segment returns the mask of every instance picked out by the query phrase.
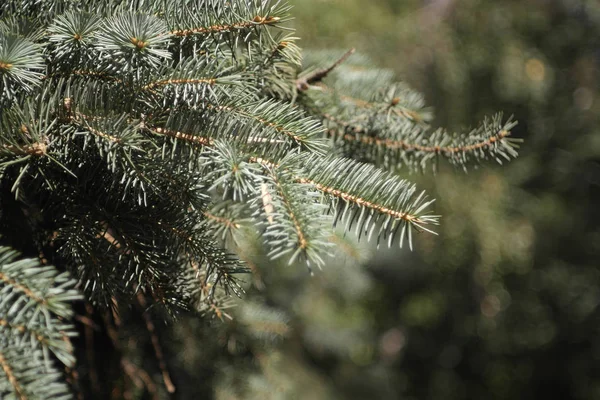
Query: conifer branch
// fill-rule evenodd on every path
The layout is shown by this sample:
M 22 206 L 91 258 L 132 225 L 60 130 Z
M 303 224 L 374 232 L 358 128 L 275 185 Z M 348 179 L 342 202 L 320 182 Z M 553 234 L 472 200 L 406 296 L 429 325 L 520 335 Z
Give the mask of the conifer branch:
M 331 222 L 326 216 L 326 206 L 319 203 L 319 194 L 307 186 L 295 181 L 286 167 L 285 165 L 272 168 L 265 165 L 266 179 L 261 186 L 261 191 L 253 202 L 254 216 L 264 214 L 267 220 L 264 236 L 267 243 L 272 249 L 268 255 L 274 259 L 291 253 L 290 264 L 300 256 L 305 259 L 309 267 L 313 263 L 320 265 L 324 264 L 324 257 L 329 251 L 330 243 L 326 240 L 331 228 Z
M 215 85 L 217 82 L 217 78 L 188 78 L 186 79 L 166 79 L 158 81 L 151 82 L 142 87 L 143 90 L 151 90 L 157 87 L 169 85 L 185 85 L 187 84 L 192 85 L 205 84 L 211 86 Z
M 196 145 L 211 146 L 214 144 L 214 139 L 201 136 L 198 136 L 187 133 L 176 131 L 171 130 L 159 127 L 155 127 L 151 128 L 147 128 L 153 133 L 185 141 Z
M 36 340 L 40 345 L 53 351 L 59 359 L 64 360 L 65 365 L 72 365 L 74 361 L 72 354 L 72 346 L 66 332 L 58 330 L 47 331 L 45 332 L 40 329 L 35 329 L 28 325 L 12 323 L 11 321 L 0 317 L 0 330 L 6 329 L 13 334 L 15 330 L 20 335 Z
M 48 398 L 52 398 L 52 392 L 65 394 L 66 386 L 56 382 L 57 375 L 51 359 L 47 357 L 48 349 L 64 364 L 70 368 L 74 363 L 73 349 L 68 337 L 74 335 L 73 326 L 63 321 L 72 315 L 69 302 L 80 298 L 79 294 L 71 288 L 76 284 L 64 274 L 59 274 L 53 266 L 41 266 L 39 261 L 31 259 L 21 259 L 19 254 L 7 247 L 0 247 L 0 291 L 4 296 L 0 306 L 0 365 L 12 387 L 13 393 L 20 398 L 37 398 L 40 388 L 48 385 Z M 0 386 L 0 391 L 8 389 Z M 40 363 L 40 356 L 45 362 Z
M 281 197 L 284 205 L 289 216 L 293 224 L 296 234 L 298 241 L 298 247 L 303 250 L 307 249 L 308 243 L 306 237 L 302 228 L 295 213 L 294 209 L 291 203 L 291 199 L 287 196 L 285 190 L 282 186 L 281 182 L 274 175 L 273 180 L 275 184 L 277 192 Z
M 37 295 L 30 289 L 26 286 L 18 282 L 14 279 L 12 279 L 0 271 L 0 281 L 3 281 L 7 285 L 12 287 L 15 291 L 22 292 L 26 296 L 40 305 L 45 306 L 46 304 L 46 300 Z
M 75 112 L 71 117 L 70 122 L 88 131 L 94 135 L 102 139 L 115 143 L 120 144 L 122 143 L 122 139 L 118 137 L 109 134 L 100 130 L 94 128 L 86 121 L 93 121 L 94 117 L 88 116 L 83 114 L 79 112 Z
M 8 380 L 12 386 L 15 394 L 18 396 L 19 400 L 26 400 L 29 398 L 25 394 L 22 388 L 14 374 L 12 368 L 4 354 L 0 350 L 0 364 L 5 375 Z
M 389 112 L 396 115 L 421 124 L 431 118 L 427 113 L 416 110 L 401 104 L 402 99 L 399 97 L 395 97 L 386 103 L 363 100 L 349 96 L 340 94 L 339 99 L 345 102 L 349 102 L 358 107 L 368 110 L 380 109 L 384 112 Z M 345 127 L 352 126 L 352 124 L 332 115 L 328 113 L 322 113 L 323 118 Z M 364 130 L 364 127 L 360 126 L 353 126 L 352 130 Z M 325 90 L 333 90 L 320 83 L 319 87 Z
M 28 155 L 32 156 L 39 157 L 46 155 L 47 151 L 47 144 L 42 142 L 38 142 L 23 146 L 6 145 L 2 145 L 2 149 L 12 153 L 16 155 Z
M 240 117 L 250 119 L 257 122 L 266 128 L 271 129 L 291 139 L 296 143 L 308 149 L 318 152 L 324 152 L 324 144 L 318 140 L 323 131 L 321 124 L 316 120 L 303 116 L 298 111 L 284 104 L 273 101 L 261 101 L 251 100 L 237 104 L 233 102 L 227 105 L 207 106 L 218 111 L 231 113 Z M 263 139 L 275 144 L 277 139 L 269 134 Z
M 188 36 L 196 34 L 211 34 L 235 31 L 263 25 L 273 25 L 278 23 L 281 19 L 281 18 L 273 16 L 261 16 L 257 15 L 250 21 L 242 21 L 219 25 L 214 25 L 205 27 L 201 27 L 171 31 L 170 33 L 175 36 Z
M 465 153 L 488 147 L 492 147 L 495 143 L 504 139 L 511 135 L 510 131 L 502 129 L 489 137 L 473 144 L 465 144 L 453 146 L 433 146 L 421 145 L 401 140 L 397 140 L 384 138 L 380 138 L 373 136 L 368 136 L 361 127 L 353 127 L 350 131 L 354 133 L 346 133 L 338 131 L 334 129 L 329 129 L 328 133 L 333 136 L 341 136 L 345 141 L 352 142 L 356 141 L 364 144 L 382 146 L 388 149 L 395 150 L 400 150 L 440 154 L 451 157 L 454 153 Z
M 413 169 L 424 169 L 427 162 L 439 156 L 443 157 L 455 166 L 459 166 L 465 169 L 469 163 L 492 158 L 501 163 L 500 156 L 508 161 L 518 155 L 516 149 L 520 140 L 511 138 L 511 132 L 516 124 L 510 119 L 503 123 L 501 114 L 487 120 L 478 127 L 465 134 L 452 134 L 441 129 L 431 132 L 426 127 L 413 125 L 405 123 L 390 127 L 375 125 L 358 125 L 337 121 L 327 130 L 328 135 L 337 143 L 347 144 L 350 154 L 355 148 L 363 149 L 368 159 L 376 164 L 383 160 L 384 166 L 392 168 L 404 164 Z
M 409 223 L 415 222 L 416 223 L 426 223 L 415 215 L 405 212 L 394 210 L 377 203 L 369 201 L 356 195 L 327 186 L 306 178 L 300 178 L 298 181 L 302 183 L 310 184 L 314 186 L 320 191 L 324 193 L 343 200 L 349 203 L 353 203 L 359 206 L 368 208 L 390 216 L 397 219 L 402 219 Z
M 233 221 L 233 220 L 226 218 L 217 216 L 207 211 L 202 212 L 207 218 L 212 220 L 218 223 L 223 225 L 228 229 L 238 229 L 240 228 L 240 224 Z
M 438 225 L 439 216 L 429 214 L 427 209 L 434 201 L 427 201 L 423 192 L 415 198 L 415 186 L 368 164 L 362 164 L 349 159 L 343 159 L 331 157 L 320 159 L 315 156 L 303 157 L 286 161 L 297 167 L 292 168 L 294 180 L 301 184 L 309 184 L 324 194 L 341 201 L 344 206 L 338 208 L 335 213 L 335 222 L 340 218 L 345 221 L 346 230 L 356 225 L 357 234 L 368 233 L 370 238 L 373 232 L 374 223 L 383 216 L 385 221 L 378 232 L 378 238 L 389 236 L 388 245 L 390 245 L 398 229 L 402 231 L 400 246 L 402 246 L 405 235 L 408 235 L 409 244 L 412 249 L 411 229 L 422 230 L 434 233 L 428 225 Z M 268 168 L 282 168 L 282 166 L 263 158 L 251 157 L 251 161 L 256 162 Z M 356 223 L 357 212 L 361 214 Z M 364 210 L 370 211 L 366 216 Z M 346 174 L 339 173 L 344 170 Z

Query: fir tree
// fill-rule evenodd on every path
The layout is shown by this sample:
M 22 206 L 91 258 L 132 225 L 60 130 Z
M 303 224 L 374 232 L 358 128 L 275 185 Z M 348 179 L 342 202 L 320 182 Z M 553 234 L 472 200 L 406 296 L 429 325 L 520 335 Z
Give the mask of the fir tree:
M 410 171 L 434 170 L 439 158 L 464 168 L 483 159 L 509 160 L 516 155 L 516 140 L 509 137 L 515 123 L 496 115 L 468 133 L 456 134 L 429 127 L 430 116 L 421 96 L 353 52 L 310 55 L 303 60 L 296 38 L 285 32 L 290 6 L 278 0 L 175 0 L 99 1 L 9 0 L 0 5 L 0 229 L 2 246 L 0 254 L 0 392 L 18 399 L 70 398 L 70 393 L 101 398 L 123 394 L 156 397 L 175 390 L 161 340 L 180 315 L 215 315 L 223 320 L 234 297 L 242 295 L 252 263 L 245 261 L 247 248 L 259 242 L 268 259 L 322 267 L 339 237 L 333 227 L 382 242 L 410 246 L 415 232 L 432 232 L 438 221 L 427 195 L 396 173 L 401 168 Z M 162 377 L 161 389 L 141 366 L 146 365 L 148 348 Z M 75 310 L 80 338 L 71 340 L 76 331 L 69 321 Z M 264 324 L 277 323 L 278 315 L 262 315 Z

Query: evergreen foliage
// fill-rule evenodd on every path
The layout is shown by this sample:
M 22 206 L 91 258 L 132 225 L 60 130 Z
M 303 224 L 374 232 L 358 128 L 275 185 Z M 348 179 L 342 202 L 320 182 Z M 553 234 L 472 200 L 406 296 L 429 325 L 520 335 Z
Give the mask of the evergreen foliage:
M 414 232 L 431 231 L 439 219 L 431 210 L 432 199 L 392 171 L 402 166 L 421 171 L 441 158 L 461 167 L 486 159 L 510 159 L 516 156 L 516 141 L 509 136 L 514 123 L 497 116 L 460 136 L 431 128 L 421 97 L 393 79 L 389 71 L 372 69 L 369 62 L 348 52 L 338 58 L 319 53 L 303 62 L 295 37 L 283 34 L 290 7 L 285 2 L 262 0 L 37 1 L 9 0 L 0 5 L 0 93 L 1 240 L 30 258 L 22 258 L 5 247 L 0 311 L 5 308 L 1 358 L 5 378 L 0 389 L 17 398 L 69 398 L 56 360 L 71 369 L 77 354 L 82 380 L 65 370 L 75 392 L 99 396 L 114 392 L 111 387 L 101 388 L 90 344 L 74 349 L 65 344 L 73 331 L 66 321 L 73 313 L 67 302 L 78 298 L 65 274 L 70 273 L 86 300 L 80 329 L 88 342 L 99 329 L 118 355 L 105 355 L 106 367 L 118 365 L 128 377 L 116 380 L 115 391 L 135 385 L 140 395 L 175 391 L 153 319 L 163 320 L 192 312 L 226 317 L 233 295 L 242 296 L 241 278 L 252 269 L 243 249 L 257 237 L 271 261 L 283 257 L 289 264 L 323 265 L 335 242 L 334 223 L 365 237 L 411 245 Z M 140 352 L 127 348 L 126 339 L 131 339 L 139 326 L 145 327 L 147 342 L 139 338 L 139 346 L 151 345 L 165 384 L 159 391 L 139 365 Z M 30 260 L 33 256 L 55 265 L 63 273 Z M 278 319 L 276 311 L 265 320 Z
M 74 289 L 75 281 L 69 278 L 67 273 L 58 273 L 54 267 L 41 265 L 38 260 L 23 258 L 15 251 L 7 247 L 0 247 L 0 336 L 0 393 L 13 393 L 7 398 L 56 399 L 69 398 L 69 389 L 60 379 L 62 375 L 51 357 L 53 355 L 68 368 L 74 367 L 75 361 L 71 339 L 74 334 L 74 327 L 63 320 L 73 315 L 70 302 L 81 298 L 79 292 Z

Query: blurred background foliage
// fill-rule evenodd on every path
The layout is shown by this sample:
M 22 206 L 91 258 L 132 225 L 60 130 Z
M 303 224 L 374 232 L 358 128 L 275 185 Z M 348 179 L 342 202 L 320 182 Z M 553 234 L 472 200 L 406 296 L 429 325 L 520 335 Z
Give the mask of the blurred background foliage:
M 600 193 L 600 100 L 598 91 L 600 55 L 600 5 L 594 0 L 295 0 L 295 25 L 303 49 L 355 49 L 373 59 L 375 65 L 393 69 L 400 78 L 425 94 L 436 115 L 435 124 L 461 130 L 500 110 L 520 121 L 513 134 L 525 139 L 519 159 L 501 167 L 489 164 L 466 173 L 443 164 L 435 175 L 410 176 L 437 198 L 436 208 L 443 217 L 438 237 L 421 235 L 414 250 L 375 251 L 369 244 L 358 247 L 340 237 L 335 237 L 339 254 L 311 278 L 304 270 L 268 262 L 255 248 L 243 249 L 248 262 L 256 271 L 250 303 L 230 309 L 235 318 L 229 324 L 212 323 L 219 330 L 217 346 L 209 346 L 215 332 L 200 329 L 201 321 L 184 321 L 176 327 L 180 340 L 173 343 L 187 368 L 196 366 L 202 378 L 188 377 L 192 385 L 178 385 L 181 398 L 195 398 L 210 389 L 218 399 L 600 399 L 600 231 L 598 202 Z M 199 348 L 187 342 L 191 336 L 208 344 Z M 221 360 L 216 369 L 210 368 L 216 358 Z

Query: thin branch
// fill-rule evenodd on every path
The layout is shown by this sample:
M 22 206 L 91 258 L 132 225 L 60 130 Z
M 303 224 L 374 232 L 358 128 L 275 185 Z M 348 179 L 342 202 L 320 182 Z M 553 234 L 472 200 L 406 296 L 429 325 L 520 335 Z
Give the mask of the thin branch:
M 321 184 L 306 178 L 299 178 L 296 180 L 300 183 L 305 183 L 312 184 L 319 191 L 358 205 L 364 207 L 375 210 L 381 213 L 389 215 L 397 219 L 401 219 L 411 223 L 416 223 L 421 224 L 426 222 L 413 215 L 398 211 L 373 203 L 354 195 Z
M 143 316 L 145 320 L 146 327 L 151 336 L 151 339 L 155 354 L 159 362 L 159 366 L 162 372 L 163 380 L 167 389 L 168 393 L 174 393 L 176 389 L 171 380 L 164 358 L 162 350 L 156 332 L 154 324 L 149 314 L 145 310 L 147 303 L 142 292 L 138 292 L 137 297 L 138 302 L 143 309 Z
M 228 228 L 239 229 L 240 225 L 226 218 L 217 216 L 207 211 L 202 212 L 206 217 L 226 226 Z
M 358 205 L 364 207 L 389 215 L 395 218 L 404 220 L 410 223 L 425 224 L 427 223 L 416 216 L 406 213 L 401 212 L 373 203 L 354 195 L 335 189 L 306 178 L 300 177 L 296 177 L 295 180 L 299 183 L 311 184 L 319 191 Z M 251 157 L 250 161 L 259 163 L 270 168 L 277 167 L 277 164 L 265 159 L 257 157 Z
M 0 353 L 0 365 L 13 388 L 16 394 L 20 400 L 26 400 L 28 399 L 18 382 L 10 365 L 1 351 Z
M 115 319 L 115 315 L 113 311 L 114 327 L 111 322 L 109 314 L 105 313 L 103 316 L 107 333 L 115 349 L 121 353 L 121 365 L 123 370 L 139 390 L 144 386 L 147 388 L 151 395 L 153 400 L 158 400 L 158 390 L 155 383 L 152 380 L 149 374 L 143 369 L 137 366 L 126 357 L 123 354 L 122 348 L 117 330 L 117 328 L 120 324 L 119 320 Z M 128 347 L 132 347 L 131 342 Z
M 93 389 L 96 393 L 100 393 L 100 386 L 96 367 L 95 362 L 94 339 L 94 328 L 90 325 L 86 324 L 84 330 L 85 339 L 86 347 L 86 356 L 88 361 L 89 369 L 89 375 L 91 383 Z M 86 303 L 85 305 L 86 311 L 86 318 L 92 321 L 93 308 L 90 304 Z
M 325 69 L 321 69 L 314 72 L 305 77 L 297 79 L 296 83 L 296 87 L 298 91 L 304 91 L 308 89 L 310 85 L 321 81 L 332 71 L 344 62 L 355 52 L 355 48 L 351 48 L 341 57 L 329 67 Z
M 364 131 L 361 127 L 357 127 L 356 134 L 344 133 L 332 128 L 328 130 L 329 135 L 341 137 L 344 140 L 349 142 L 358 141 L 364 144 L 371 145 L 376 145 L 385 147 L 389 149 L 400 149 L 408 151 L 414 151 L 447 155 L 452 155 L 458 153 L 469 152 L 490 146 L 499 141 L 511 135 L 511 131 L 501 130 L 494 135 L 478 143 L 461 146 L 425 146 L 407 142 L 402 140 L 386 139 L 360 134 Z
M 142 389 L 142 385 L 146 387 L 150 393 L 153 400 L 159 400 L 158 388 L 149 375 L 146 371 L 138 367 L 134 364 L 127 358 L 121 358 L 121 364 L 126 374 L 131 377 L 138 389 Z
M 31 290 L 25 286 L 17 282 L 17 281 L 6 276 L 4 273 L 0 272 L 0 280 L 4 282 L 8 285 L 19 291 L 23 292 L 26 296 L 33 300 L 37 303 L 41 305 L 47 305 L 47 301 L 44 299 L 38 296 Z
M 65 367 L 65 372 L 67 376 L 67 382 L 72 389 L 76 392 L 77 398 L 79 400 L 84 400 L 82 391 L 81 391 L 79 379 L 79 375 L 76 369 L 75 368 L 71 368 Z
M 183 140 L 188 142 L 200 145 L 210 146 L 214 144 L 214 139 L 201 136 L 197 136 L 187 133 L 176 131 L 169 130 L 164 128 L 157 127 L 147 128 L 153 133 L 170 137 L 177 139 Z
M 194 84 L 200 84 L 204 83 L 212 86 L 218 81 L 214 78 L 202 78 L 198 79 L 190 78 L 181 78 L 179 79 L 168 79 L 152 82 L 141 88 L 144 90 L 151 90 L 156 87 L 161 86 L 171 85 Z
M 114 232 L 112 230 L 108 225 L 108 223 L 103 221 L 102 223 L 101 221 L 102 228 L 102 232 L 98 233 L 95 238 L 104 238 L 110 245 L 115 247 L 118 250 L 122 248 L 121 244 L 113 235 Z
M 214 25 L 207 27 L 201 27 L 189 29 L 178 30 L 174 30 L 170 32 L 172 35 L 179 36 L 188 36 L 196 34 L 211 34 L 243 29 L 263 25 L 273 25 L 280 21 L 280 18 L 271 16 L 267 17 L 259 16 L 255 16 L 252 21 L 242 21 L 231 24 Z
M 122 139 L 103 132 L 91 127 L 87 122 L 87 120 L 92 120 L 98 117 L 91 117 L 86 115 L 79 112 L 74 112 L 70 117 L 69 122 L 73 123 L 87 130 L 91 133 L 101 138 L 106 139 L 112 142 L 120 144 L 122 143 Z
M 214 109 L 218 111 L 228 111 L 236 113 L 243 116 L 254 120 L 268 127 L 275 129 L 277 132 L 282 133 L 287 136 L 299 143 L 302 143 L 304 140 L 299 136 L 295 134 L 295 132 L 285 129 L 285 127 L 281 125 L 252 114 L 247 112 L 240 108 L 229 106 L 214 106 L 210 104 L 207 104 L 208 108 Z M 277 141 L 266 139 L 261 140 L 271 143 L 277 143 Z M 262 141 L 258 138 L 250 138 L 257 142 Z
M 11 152 L 16 155 L 25 155 L 38 156 L 43 156 L 47 154 L 47 147 L 46 143 L 40 142 L 36 142 L 31 144 L 23 146 L 5 145 L 2 146 L 3 149 Z
M 273 173 L 273 179 L 277 187 L 279 193 L 282 199 L 292 221 L 298 237 L 298 241 L 301 249 L 305 250 L 308 246 L 308 242 L 306 238 L 303 230 L 295 214 L 291 204 L 288 199 L 278 179 L 277 179 Z

